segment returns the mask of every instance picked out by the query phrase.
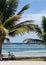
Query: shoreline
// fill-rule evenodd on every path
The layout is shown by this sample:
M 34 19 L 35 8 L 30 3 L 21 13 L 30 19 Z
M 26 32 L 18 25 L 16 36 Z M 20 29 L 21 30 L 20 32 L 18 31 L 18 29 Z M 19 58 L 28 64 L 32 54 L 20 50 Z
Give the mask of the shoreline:
M 35 50 L 31 51 L 27 51 L 19 52 L 13 52 L 13 55 L 16 57 L 21 57 L 19 58 L 24 57 L 46 57 L 46 50 L 41 50 L 43 51 L 39 50 L 35 51 L 37 50 L 33 51 Z M 9 53 L 2 53 L 4 57 L 8 57 Z
M 43 56 L 39 57 L 19 57 L 11 58 L 7 57 L 6 59 L 6 57 L 2 58 L 2 61 L 12 61 L 10 60 L 15 61 L 25 61 L 25 60 L 29 61 L 27 60 L 32 61 L 46 61 L 46 56 Z

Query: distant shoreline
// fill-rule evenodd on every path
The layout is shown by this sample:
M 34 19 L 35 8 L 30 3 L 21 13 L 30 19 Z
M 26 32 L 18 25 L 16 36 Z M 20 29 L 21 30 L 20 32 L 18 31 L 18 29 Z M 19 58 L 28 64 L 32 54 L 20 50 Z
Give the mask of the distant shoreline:
M 43 44 L 41 43 L 2 43 L 5 44 Z

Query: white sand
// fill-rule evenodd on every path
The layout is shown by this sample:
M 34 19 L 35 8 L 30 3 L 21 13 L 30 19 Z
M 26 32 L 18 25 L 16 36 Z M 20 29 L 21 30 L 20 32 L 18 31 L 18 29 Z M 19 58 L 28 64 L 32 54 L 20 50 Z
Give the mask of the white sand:
M 37 61 L 38 62 L 34 61 L 0 61 L 0 65 L 46 65 L 46 62 L 40 61 L 41 62 Z

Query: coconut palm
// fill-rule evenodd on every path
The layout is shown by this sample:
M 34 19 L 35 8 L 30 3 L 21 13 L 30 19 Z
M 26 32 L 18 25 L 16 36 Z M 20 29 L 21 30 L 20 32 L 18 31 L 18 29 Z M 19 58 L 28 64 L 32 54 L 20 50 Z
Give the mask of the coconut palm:
M 0 0 L 0 56 L 1 54 L 2 44 L 4 41 L 5 40 L 9 41 L 9 39 L 5 37 L 8 36 L 6 35 L 13 36 L 27 32 L 29 32 L 31 29 L 31 31 L 34 30 L 34 27 L 37 26 L 30 23 L 33 22 L 33 20 L 29 20 L 22 22 L 17 23 L 18 20 L 19 22 L 19 18 L 20 19 L 23 12 L 29 8 L 29 5 L 28 4 L 26 5 L 17 13 L 16 12 L 18 5 L 18 0 Z
M 42 18 L 42 39 L 44 42 L 46 46 L 46 17 L 44 15 Z
M 36 42 L 37 40 L 43 42 L 41 43 L 45 44 L 46 47 L 46 17 L 44 15 L 42 18 L 42 23 L 41 27 L 42 25 L 41 29 L 39 26 L 36 30 L 36 31 L 38 35 L 41 39 L 36 39 L 28 38 L 23 41 L 26 41 L 28 43 L 29 42 L 30 44 L 30 42 L 35 40 Z

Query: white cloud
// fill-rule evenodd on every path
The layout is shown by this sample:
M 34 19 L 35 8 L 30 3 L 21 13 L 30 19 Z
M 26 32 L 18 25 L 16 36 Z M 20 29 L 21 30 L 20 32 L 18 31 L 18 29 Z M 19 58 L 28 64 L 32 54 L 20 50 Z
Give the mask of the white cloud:
M 23 15 L 22 19 L 20 20 L 32 19 L 36 21 L 37 19 L 37 21 L 40 20 L 41 20 L 42 16 L 46 16 L 46 13 L 37 13 L 33 14 L 27 14 Z
M 42 10 L 40 13 L 36 13 L 32 14 L 33 13 L 28 14 L 28 13 L 23 15 L 21 21 L 29 20 L 33 20 L 37 23 L 34 24 L 41 24 L 42 16 L 46 16 L 46 10 Z

